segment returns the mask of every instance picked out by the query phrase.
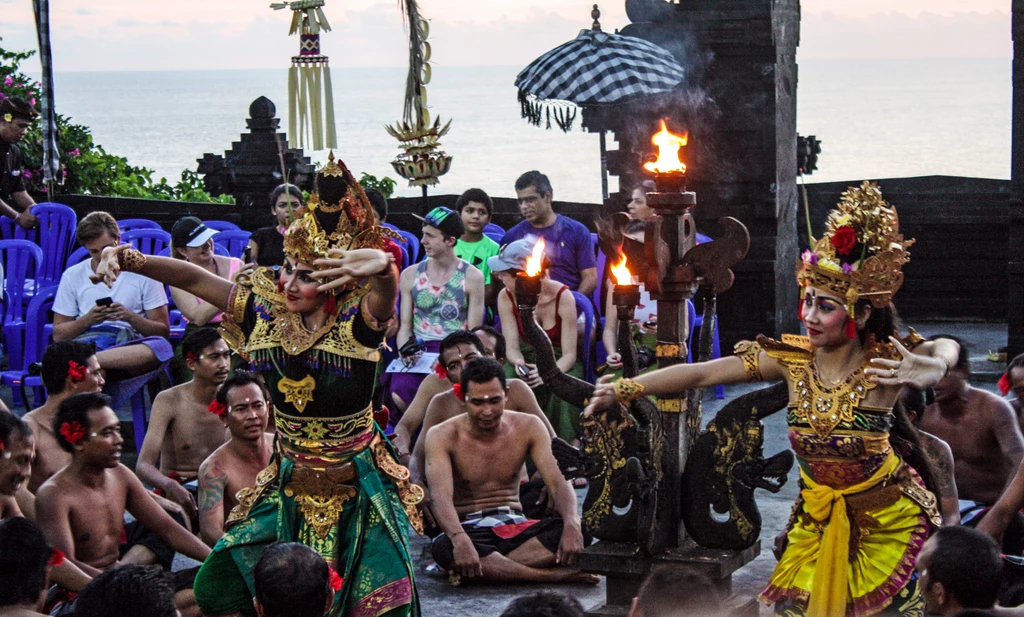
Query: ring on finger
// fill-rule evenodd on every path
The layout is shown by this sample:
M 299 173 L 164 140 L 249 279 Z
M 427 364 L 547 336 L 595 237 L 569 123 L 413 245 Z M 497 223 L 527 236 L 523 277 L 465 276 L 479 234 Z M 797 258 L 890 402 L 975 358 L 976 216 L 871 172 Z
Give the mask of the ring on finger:
M 895 378 L 896 377 L 898 373 L 897 369 L 893 368 L 891 369 L 890 370 L 890 376 L 891 378 Z

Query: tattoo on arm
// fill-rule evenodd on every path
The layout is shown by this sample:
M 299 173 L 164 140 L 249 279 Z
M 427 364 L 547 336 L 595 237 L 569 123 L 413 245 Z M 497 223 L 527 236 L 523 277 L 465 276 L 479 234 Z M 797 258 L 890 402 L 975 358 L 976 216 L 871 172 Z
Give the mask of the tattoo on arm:
M 206 472 L 203 477 L 204 481 L 201 487 L 199 504 L 200 518 L 212 511 L 217 511 L 223 508 L 224 492 L 227 481 L 227 474 L 217 464 L 206 470 Z

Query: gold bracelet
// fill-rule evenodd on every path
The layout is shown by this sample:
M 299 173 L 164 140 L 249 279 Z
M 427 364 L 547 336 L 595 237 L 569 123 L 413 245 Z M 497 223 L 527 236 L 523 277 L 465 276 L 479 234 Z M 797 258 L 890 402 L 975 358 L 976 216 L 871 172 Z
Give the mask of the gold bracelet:
M 117 257 L 120 270 L 124 272 L 131 272 L 135 273 L 140 272 L 147 262 L 147 257 L 143 254 L 129 245 L 125 245 L 117 249 Z
M 618 403 L 627 404 L 643 395 L 645 388 L 643 385 L 632 379 L 626 378 L 621 378 L 615 382 L 614 389 Z

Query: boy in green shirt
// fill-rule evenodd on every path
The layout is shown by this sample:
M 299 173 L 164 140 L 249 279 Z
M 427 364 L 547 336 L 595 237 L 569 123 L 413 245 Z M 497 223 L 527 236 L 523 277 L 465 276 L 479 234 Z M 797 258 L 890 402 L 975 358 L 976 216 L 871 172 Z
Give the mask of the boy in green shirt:
M 487 307 L 496 307 L 496 296 L 499 286 L 492 284 L 492 276 L 487 264 L 488 258 L 499 254 L 499 244 L 482 233 L 491 220 L 493 208 L 492 199 L 482 189 L 472 188 L 463 193 L 456 202 L 457 210 L 461 216 L 465 231 L 457 241 L 454 250 L 457 257 L 466 261 L 480 270 L 484 274 L 485 288 L 485 303 Z

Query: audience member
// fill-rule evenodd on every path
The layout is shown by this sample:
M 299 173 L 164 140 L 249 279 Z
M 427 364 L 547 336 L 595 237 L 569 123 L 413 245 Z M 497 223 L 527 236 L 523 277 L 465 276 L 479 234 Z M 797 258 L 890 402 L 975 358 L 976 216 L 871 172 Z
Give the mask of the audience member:
M 375 226 L 382 226 L 386 221 L 388 213 L 388 205 L 386 197 L 379 191 L 375 189 L 363 189 L 373 209 L 374 221 Z M 389 238 L 385 250 L 392 255 L 397 265 L 401 266 L 403 257 L 402 250 L 396 242 Z M 410 261 L 414 257 L 410 255 Z M 389 333 L 389 337 L 394 335 Z
M 654 569 L 646 578 L 633 601 L 628 617 L 714 617 L 721 614 L 724 608 L 720 594 L 708 578 L 688 567 L 682 566 L 662 566 Z
M 273 544 L 266 549 L 255 566 L 254 575 L 255 596 L 254 607 L 258 617 L 321 617 L 331 609 L 338 586 L 336 580 L 337 574 L 332 572 L 324 558 L 312 549 L 300 543 L 291 542 Z
M 499 295 L 498 309 L 503 334 L 507 343 L 507 357 L 512 366 L 509 371 L 519 374 L 534 391 L 538 402 L 554 427 L 557 436 L 567 441 L 576 441 L 579 436 L 579 410 L 556 396 L 545 386 L 536 366 L 534 347 L 526 340 L 515 294 L 515 276 L 526 269 L 526 261 L 530 257 L 535 241 L 531 239 L 523 239 L 504 246 L 498 256 L 490 258 L 489 265 L 493 273 L 504 282 L 505 290 Z M 542 285 L 533 318 L 545 332 L 553 345 L 557 365 L 564 373 L 583 378 L 583 364 L 577 361 L 577 316 L 575 299 L 568 286 L 550 279 L 548 267 L 542 269 Z
M 514 599 L 501 614 L 500 617 L 584 617 L 583 607 L 576 598 L 560 593 L 548 591 L 539 591 Z
M 41 360 L 41 380 L 49 396 L 43 405 L 27 414 L 24 419 L 30 426 L 35 436 L 35 454 L 28 488 L 33 494 L 49 478 L 71 462 L 71 454 L 60 446 L 53 430 L 53 421 L 62 402 L 74 394 L 101 391 L 105 383 L 103 374 L 94 345 L 75 341 L 60 341 L 47 346 Z
M 183 507 L 189 518 L 195 520 L 198 512 L 195 499 L 197 488 L 196 481 L 200 466 L 207 457 L 225 442 L 224 426 L 219 419 L 208 412 L 208 407 L 213 401 L 218 388 L 229 376 L 231 352 L 218 330 L 205 326 L 192 332 L 181 343 L 182 354 L 193 377 L 191 381 L 161 392 L 153 401 L 150 420 L 136 468 L 139 479 L 158 490 L 169 499 Z
M 30 479 L 32 468 L 32 460 L 34 449 L 34 441 L 32 431 L 28 424 L 10 412 L 0 411 L 0 520 L 23 515 L 16 496 Z
M 644 180 L 637 186 L 633 190 L 631 194 L 631 200 L 627 206 L 627 210 L 633 220 L 627 229 L 627 233 L 638 236 L 641 241 L 643 240 L 644 230 L 643 222 L 645 221 L 656 213 L 654 209 L 647 204 L 647 192 L 656 192 L 656 184 L 651 180 Z
M 208 409 L 218 416 L 230 435 L 229 440 L 213 452 L 199 467 L 199 519 L 201 538 L 211 547 L 223 536 L 228 515 L 238 503 L 237 493 L 255 486 L 257 475 L 268 466 L 273 452 L 274 435 L 267 432 L 270 408 L 268 395 L 261 381 L 253 373 L 238 371 L 218 388 L 214 402 Z
M 949 445 L 941 439 L 918 428 L 919 419 L 923 416 L 927 403 L 926 393 L 911 386 L 904 386 L 900 394 L 900 400 L 909 420 L 916 430 L 923 446 L 932 464 L 934 480 L 938 485 L 940 496 L 939 508 L 943 519 L 943 525 L 960 525 L 959 499 L 955 479 L 955 462 Z
M 519 177 L 515 185 L 520 211 L 525 220 L 508 230 L 500 243 L 503 247 L 532 235 L 545 239 L 545 255 L 551 260 L 551 278 L 589 297 L 596 288 L 597 281 L 596 262 L 596 252 L 590 232 L 582 223 L 555 213 L 552 206 L 553 189 L 547 176 L 537 171 L 529 171 Z
M 1001 584 L 1002 561 L 998 545 L 990 537 L 978 530 L 959 526 L 944 526 L 936 531 L 922 546 L 915 567 L 919 576 L 918 584 L 925 603 L 925 610 L 928 615 L 953 615 L 964 609 L 993 609 Z
M 461 194 L 456 203 L 456 208 L 461 218 L 465 230 L 455 245 L 455 254 L 480 270 L 483 275 L 486 289 L 486 307 L 494 306 L 497 289 L 492 283 L 492 277 L 487 262 L 489 258 L 498 254 L 500 248 L 497 243 L 482 232 L 491 221 L 493 213 L 493 202 L 489 195 L 481 189 L 472 188 Z
M 549 435 L 538 418 L 504 409 L 507 389 L 503 369 L 492 359 L 476 359 L 463 369 L 459 385 L 468 411 L 434 427 L 426 435 L 426 475 L 432 491 L 432 509 L 442 533 L 432 540 L 431 551 L 438 564 L 461 578 L 481 578 L 494 581 L 574 582 L 597 583 L 597 578 L 570 568 L 584 545 L 575 493 L 563 477 L 552 454 Z M 533 460 L 545 483 L 559 516 L 532 522 L 523 515 L 518 486 L 527 455 Z
M 439 360 L 449 386 L 446 390 L 432 398 L 418 424 L 408 423 L 407 428 L 411 435 L 425 436 L 429 429 L 451 418 L 466 412 L 466 404 L 453 385 L 461 383 L 461 374 L 466 365 L 472 360 L 484 357 L 482 342 L 474 333 L 459 331 L 448 336 L 442 343 L 442 349 Z M 550 438 L 554 438 L 554 430 L 539 407 L 531 389 L 523 382 L 517 379 L 507 379 L 506 410 L 530 414 L 538 417 L 544 425 Z M 413 483 L 426 487 L 425 466 L 425 439 L 416 438 L 414 442 L 410 469 Z M 423 505 L 429 505 L 429 499 L 425 499 Z
M 1024 457 L 1024 438 L 1010 404 L 994 394 L 970 386 L 969 348 L 964 342 L 947 335 L 942 336 L 959 342 L 960 348 L 958 362 L 934 388 L 936 401 L 927 406 L 919 424 L 921 430 L 932 434 L 946 442 L 952 449 L 957 490 L 960 500 L 968 500 L 975 503 L 961 504 L 961 518 L 964 524 L 977 524 L 976 517 L 998 500 Z M 1013 527 L 1004 537 L 1004 547 L 1007 553 L 1019 554 L 1024 545 L 1024 515 L 1018 515 Z
M 75 617 L 177 617 L 175 594 L 170 575 L 156 566 L 125 565 L 110 569 L 98 575 L 78 596 L 75 606 Z
M 401 319 L 396 341 L 400 349 L 412 338 L 425 342 L 427 352 L 437 352 L 441 340 L 452 332 L 477 326 L 482 323 L 484 307 L 484 280 L 479 270 L 455 256 L 454 245 L 465 229 L 459 216 L 448 208 L 438 207 L 430 211 L 423 222 L 422 246 L 426 256 L 425 260 L 404 270 L 400 276 Z M 390 390 L 393 401 L 399 411 L 404 412 L 414 397 L 417 389 L 426 374 L 396 373 L 390 374 Z
M 304 214 L 303 192 L 296 186 L 291 184 L 280 184 L 271 193 L 269 199 L 272 214 L 275 220 L 274 225 L 257 229 L 250 238 L 249 244 L 251 259 L 257 266 L 270 268 L 279 267 L 284 263 L 284 233 L 291 223 Z
M 1024 432 L 1024 407 L 1022 407 L 1022 400 L 1024 400 L 1024 354 L 1020 354 L 1011 361 L 1003 378 L 1000 382 L 1000 387 L 1003 392 L 1004 396 L 1013 391 L 1014 397 L 1010 402 L 1017 416 L 1019 424 Z
M 133 473 L 120 462 L 123 440 L 118 419 L 109 406 L 110 398 L 97 392 L 73 395 L 63 401 L 54 420 L 54 432 L 61 447 L 72 453 L 71 463 L 45 482 L 37 491 L 37 519 L 51 543 L 91 577 L 116 565 L 130 563 L 159 563 L 165 569 L 169 569 L 175 550 L 202 562 L 211 550 L 164 512 Z M 136 520 L 126 525 L 123 518 L 126 509 Z
M 117 407 L 148 381 L 151 373 L 173 357 L 173 351 L 166 338 L 169 333 L 167 301 L 162 284 L 133 273 L 125 273 L 110 287 L 94 283 L 90 277 L 94 275 L 103 249 L 120 245 L 120 232 L 116 220 L 107 212 L 91 212 L 80 221 L 77 228 L 77 240 L 89 251 L 90 259 L 69 267 L 62 275 L 54 302 L 53 337 L 55 341 L 76 340 L 95 343 L 98 350 L 111 352 L 104 357 L 102 366 L 108 374 L 108 382 L 134 377 L 122 383 L 107 385 Z
M 22 140 L 39 114 L 31 103 L 18 96 L 11 96 L 0 100 L 0 214 L 8 217 L 24 229 L 34 229 L 38 224 L 38 218 L 30 211 L 35 202 L 27 190 L 21 152 L 17 144 Z
M 43 607 L 49 582 L 49 566 L 56 565 L 51 558 L 53 554 L 42 532 L 34 522 L 24 518 L 17 517 L 0 521 L 0 617 L 23 617 L 45 615 Z
M 483 345 L 484 357 L 492 358 L 500 363 L 503 367 L 506 363 L 506 342 L 504 336 L 499 330 L 492 326 L 486 325 L 482 325 L 470 330 L 473 333 L 477 335 Z

